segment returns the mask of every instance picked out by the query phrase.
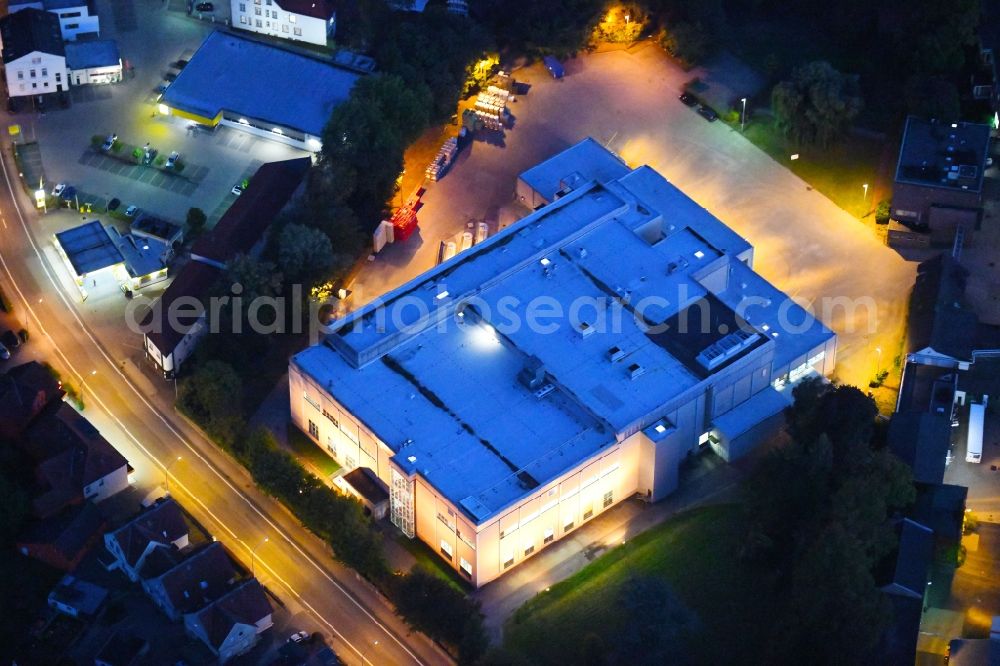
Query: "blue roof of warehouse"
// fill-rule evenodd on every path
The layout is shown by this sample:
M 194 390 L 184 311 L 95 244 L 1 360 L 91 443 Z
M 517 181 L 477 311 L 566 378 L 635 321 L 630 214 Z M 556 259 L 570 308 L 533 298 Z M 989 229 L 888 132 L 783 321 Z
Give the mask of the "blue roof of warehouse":
M 120 65 L 120 55 L 116 42 L 112 40 L 97 40 L 95 41 L 86 41 L 66 42 L 65 47 L 65 52 L 68 69 L 73 70 Z
M 124 259 L 100 221 L 96 220 L 55 234 L 59 244 L 67 256 L 77 275 L 85 275 L 123 262 Z
M 320 135 L 334 107 L 347 99 L 358 75 L 321 60 L 243 37 L 216 31 L 208 36 L 164 94 L 163 101 L 169 106 L 211 119 L 223 110 L 293 128 L 315 135 Z

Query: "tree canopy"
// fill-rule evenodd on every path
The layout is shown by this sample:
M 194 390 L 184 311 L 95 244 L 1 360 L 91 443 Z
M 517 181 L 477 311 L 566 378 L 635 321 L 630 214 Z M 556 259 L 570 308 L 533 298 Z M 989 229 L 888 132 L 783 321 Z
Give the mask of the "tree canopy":
M 814 61 L 794 69 L 791 79 L 777 83 L 772 92 L 772 107 L 778 125 L 786 135 L 799 142 L 812 143 L 826 146 L 845 132 L 863 108 L 858 77 L 842 74 L 826 61 Z

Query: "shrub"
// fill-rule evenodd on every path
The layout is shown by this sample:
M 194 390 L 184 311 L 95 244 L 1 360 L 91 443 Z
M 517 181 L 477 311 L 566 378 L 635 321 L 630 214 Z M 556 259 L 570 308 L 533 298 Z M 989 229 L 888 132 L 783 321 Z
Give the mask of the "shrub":
M 485 652 L 488 644 L 478 603 L 473 601 L 441 579 L 419 568 L 415 569 L 397 581 L 393 591 L 393 597 L 399 611 L 410 625 L 433 638 L 444 642 L 458 649 L 460 665 L 475 663 Z
M 877 224 L 886 224 L 889 222 L 891 211 L 891 203 L 889 199 L 885 199 L 880 201 L 876 209 L 875 218 Z
M 7 295 L 5 290 L 0 285 L 0 307 L 4 312 L 11 313 L 13 310 L 13 304 Z

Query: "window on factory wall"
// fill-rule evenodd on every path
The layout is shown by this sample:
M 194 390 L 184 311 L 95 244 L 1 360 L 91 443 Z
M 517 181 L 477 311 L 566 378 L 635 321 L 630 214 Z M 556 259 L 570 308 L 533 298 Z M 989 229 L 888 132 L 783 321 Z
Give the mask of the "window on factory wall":
M 603 507 L 608 508 L 613 502 L 613 491 L 609 491 L 604 494 L 603 501 Z
M 593 513 L 593 507 L 594 506 L 590 505 L 585 508 L 585 510 L 583 514 L 583 520 L 587 520 L 592 517 Z
M 255 7 L 255 15 L 260 16 L 262 13 L 261 8 L 257 7 Z
M 288 33 L 289 32 L 289 28 L 288 25 L 283 24 L 282 26 L 282 30 L 284 33 Z
M 240 18 L 240 23 L 244 25 L 246 25 L 248 24 L 248 20 L 246 16 L 241 15 Z
M 24 72 L 21 70 L 20 69 L 17 73 L 18 76 L 16 77 L 20 80 L 23 80 L 24 78 Z
M 255 27 L 260 28 L 262 27 L 262 22 L 260 19 L 256 19 L 255 22 Z
M 302 32 L 301 28 L 295 27 L 293 33 L 294 31 L 294 35 L 299 36 L 303 35 L 302 34 Z
M 328 442 L 326 447 L 328 451 L 333 457 L 337 457 L 337 453 L 336 444 L 334 439 L 332 436 L 328 438 Z
M 544 544 L 547 544 L 554 540 L 554 534 L 553 530 L 549 528 L 545 528 L 544 532 L 543 541 Z
M 246 4 L 244 3 L 239 3 L 239 11 L 242 12 L 246 12 Z
M 354 457 L 350 456 L 345 456 L 345 469 L 352 470 L 357 467 L 356 461 L 355 461 Z
M 47 68 L 42 68 L 41 70 L 41 74 L 43 77 L 47 77 Z
M 525 547 L 524 554 L 526 556 L 528 556 L 534 552 L 535 548 L 534 544 L 530 544 Z
M 314 438 L 319 438 L 319 433 L 318 426 L 312 420 L 308 420 L 308 431 L 310 435 Z
M 30 76 L 31 78 L 35 78 L 36 76 L 36 71 L 35 69 L 31 69 L 30 72 Z
M 503 556 L 503 568 L 505 569 L 510 567 L 514 562 L 514 558 L 513 551 L 509 549 Z
M 440 543 L 440 551 L 450 562 L 453 558 L 453 550 L 451 544 L 446 541 L 442 539 Z
M 472 574 L 472 565 L 467 561 L 463 558 L 460 558 L 460 569 L 467 577 L 471 578 Z

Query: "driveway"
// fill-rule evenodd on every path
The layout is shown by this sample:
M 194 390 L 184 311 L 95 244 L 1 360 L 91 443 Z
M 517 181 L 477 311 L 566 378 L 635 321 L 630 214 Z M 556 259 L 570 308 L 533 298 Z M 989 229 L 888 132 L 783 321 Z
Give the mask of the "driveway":
M 691 76 L 672 63 L 659 48 L 651 45 L 638 49 L 586 55 L 566 62 L 567 77 L 555 82 L 539 64 L 515 72 L 515 78 L 531 87 L 510 106 L 516 122 L 501 142 L 476 142 L 442 180 L 429 186 L 420 215 L 420 231 L 407 242 L 389 247 L 362 269 L 352 286 L 355 307 L 433 266 L 441 240 L 465 229 L 467 222 L 495 216 L 502 227 L 526 212 L 514 206 L 513 195 L 517 174 L 589 135 L 604 143 L 634 166 L 649 164 L 756 246 L 755 267 L 761 274 L 794 297 L 819 304 L 827 298 L 827 313 L 817 304 L 816 313 L 839 334 L 837 378 L 847 383 L 866 386 L 874 373 L 881 348 L 883 367 L 901 352 L 907 300 L 916 269 L 870 234 L 863 225 L 722 123 L 708 123 L 676 99 L 685 81 Z M 831 299 L 842 299 L 840 307 L 830 307 Z M 408 164 L 408 169 L 422 169 L 427 165 Z

